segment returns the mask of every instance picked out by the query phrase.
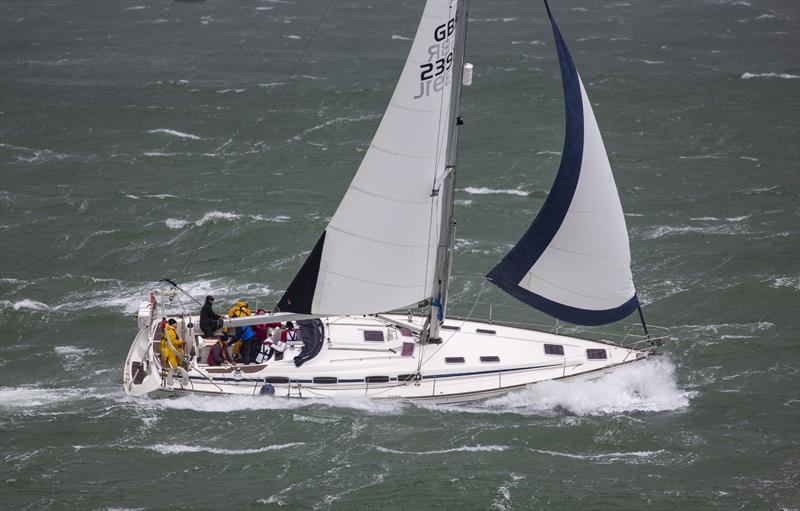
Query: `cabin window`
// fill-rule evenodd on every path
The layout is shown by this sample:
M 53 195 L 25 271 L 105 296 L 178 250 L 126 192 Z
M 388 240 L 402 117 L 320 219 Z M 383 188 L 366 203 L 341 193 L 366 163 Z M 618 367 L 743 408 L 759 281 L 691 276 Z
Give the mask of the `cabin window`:
M 477 330 L 476 328 L 476 333 L 489 334 L 493 335 L 497 333 L 496 332 L 495 330 L 488 329 L 484 329 L 478 328 Z
M 265 380 L 266 383 L 277 384 L 288 384 L 289 382 L 289 378 L 287 377 L 279 377 L 276 376 L 272 377 L 266 377 Z
M 313 383 L 316 384 L 336 384 L 339 380 L 335 377 L 314 377 L 313 379 Z
M 550 355 L 557 355 L 564 356 L 564 349 L 562 345 L 548 344 L 544 344 L 544 350 L 545 354 Z
M 442 329 L 448 330 L 459 331 L 461 327 L 457 326 L 447 325 L 442 325 L 441 328 Z
M 479 360 L 483 363 L 495 363 L 500 362 L 500 358 L 497 356 L 481 356 Z
M 388 376 L 367 376 L 364 380 L 368 383 L 386 383 L 390 380 Z
M 408 342 L 404 342 L 402 348 L 401 356 L 405 357 L 409 357 L 413 355 L 414 349 L 414 343 Z
M 365 341 L 376 342 L 384 342 L 384 335 L 383 331 L 373 330 L 366 330 L 363 332 Z
M 464 357 L 446 357 L 445 359 L 445 363 L 450 364 L 461 364 L 465 363 L 465 361 Z
M 587 349 L 587 358 L 591 360 L 602 360 L 607 359 L 607 354 L 605 349 Z
M 412 331 L 410 329 L 406 328 L 402 327 L 404 328 L 400 328 L 400 332 L 402 336 L 408 337 L 412 337 L 413 335 Z

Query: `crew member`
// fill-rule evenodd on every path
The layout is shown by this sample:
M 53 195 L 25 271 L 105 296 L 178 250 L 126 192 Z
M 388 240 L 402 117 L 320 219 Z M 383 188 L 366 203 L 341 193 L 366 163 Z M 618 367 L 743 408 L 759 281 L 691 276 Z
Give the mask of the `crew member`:
M 169 368 L 173 368 L 179 365 L 183 351 L 184 341 L 180 339 L 177 333 L 177 323 L 175 319 L 170 319 L 165 326 L 165 331 L 160 344 L 160 351 L 164 365 Z M 172 347 L 169 346 L 171 342 Z
M 212 337 L 217 330 L 222 327 L 223 322 L 220 315 L 217 314 L 213 309 L 213 304 L 214 300 L 213 296 L 210 295 L 205 297 L 205 302 L 201 309 L 200 316 L 200 327 L 203 333 L 207 337 Z
M 226 345 L 222 339 L 218 338 L 209 352 L 207 361 L 209 366 L 220 366 L 224 364 L 230 364 L 235 365 L 228 354 Z

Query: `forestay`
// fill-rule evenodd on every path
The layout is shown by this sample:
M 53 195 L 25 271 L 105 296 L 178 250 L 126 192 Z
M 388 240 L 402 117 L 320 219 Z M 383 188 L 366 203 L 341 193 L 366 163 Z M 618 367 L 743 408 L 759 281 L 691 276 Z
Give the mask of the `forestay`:
M 630 267 L 630 248 L 625 221 L 616 187 L 601 135 L 585 90 L 568 50 L 548 6 L 547 10 L 551 21 L 561 68 L 566 110 L 566 131 L 562 158 L 554 184 L 542 208 L 527 231 L 517 244 L 489 274 L 488 279 L 516 298 L 556 318 L 576 324 L 593 325 L 610 323 L 623 318 L 635 310 L 638 304 Z
M 337 210 L 309 256 L 278 304 L 281 311 L 320 315 L 376 313 L 415 305 L 432 297 L 437 253 L 441 228 L 442 194 L 436 193 L 445 176 L 448 139 L 452 127 L 450 111 L 453 88 L 456 15 L 460 0 L 429 0 L 426 5 L 406 63 L 387 110 L 352 182 Z

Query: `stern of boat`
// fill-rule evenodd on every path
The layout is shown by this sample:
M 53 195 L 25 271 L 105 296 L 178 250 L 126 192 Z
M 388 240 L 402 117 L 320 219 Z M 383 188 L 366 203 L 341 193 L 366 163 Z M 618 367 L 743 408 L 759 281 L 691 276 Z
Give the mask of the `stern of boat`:
M 143 301 L 140 305 L 137 317 L 139 329 L 130 348 L 125 362 L 123 374 L 123 388 L 126 394 L 132 396 L 145 396 L 160 388 L 162 383 L 160 364 L 158 360 L 158 355 L 155 351 L 153 340 L 155 309 L 155 299 L 151 296 L 150 300 Z

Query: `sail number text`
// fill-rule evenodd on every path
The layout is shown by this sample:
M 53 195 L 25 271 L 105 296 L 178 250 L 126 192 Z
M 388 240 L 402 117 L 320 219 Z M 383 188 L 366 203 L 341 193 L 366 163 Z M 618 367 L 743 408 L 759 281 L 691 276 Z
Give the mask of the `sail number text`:
M 432 90 L 438 92 L 442 90 L 445 85 L 450 83 L 451 70 L 454 62 L 454 57 L 451 39 L 455 31 L 456 16 L 437 26 L 433 29 L 433 38 L 435 43 L 428 47 L 428 62 L 420 65 L 420 92 L 414 99 L 429 95 Z

